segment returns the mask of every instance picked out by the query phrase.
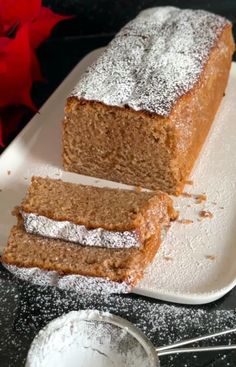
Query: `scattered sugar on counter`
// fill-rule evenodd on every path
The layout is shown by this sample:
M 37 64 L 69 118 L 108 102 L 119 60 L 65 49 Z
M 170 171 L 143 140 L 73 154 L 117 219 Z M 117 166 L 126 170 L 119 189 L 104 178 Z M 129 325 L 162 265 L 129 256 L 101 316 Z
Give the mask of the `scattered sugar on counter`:
M 216 309 L 216 306 L 189 307 L 158 303 L 147 298 L 143 299 L 140 297 L 112 295 L 97 295 L 85 294 L 79 297 L 76 293 L 61 290 L 49 287 L 40 287 L 19 283 L 13 286 L 10 281 L 2 280 L 0 284 L 0 320 L 2 332 L 0 336 L 0 349 L 13 351 L 8 357 L 12 366 L 22 364 L 22 358 L 26 356 L 32 340 L 39 330 L 55 318 L 73 310 L 88 309 L 96 309 L 118 315 L 132 322 L 143 331 L 155 346 L 160 346 L 173 343 L 179 340 L 185 339 L 218 331 L 223 329 L 235 327 L 236 309 Z M 181 357 L 176 355 L 162 358 L 163 367 L 176 367 L 180 358 L 184 358 L 186 365 L 190 367 L 193 362 L 192 356 Z M 227 359 L 223 362 L 230 367 L 235 367 L 233 360 L 235 353 L 227 353 Z M 219 339 L 219 343 L 235 342 L 231 335 L 226 338 Z M 218 303 L 218 308 L 222 308 L 224 303 Z

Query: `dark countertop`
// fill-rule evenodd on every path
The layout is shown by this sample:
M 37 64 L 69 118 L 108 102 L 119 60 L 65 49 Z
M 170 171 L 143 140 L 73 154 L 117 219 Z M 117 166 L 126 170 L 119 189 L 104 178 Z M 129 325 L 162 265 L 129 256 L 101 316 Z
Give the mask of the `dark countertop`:
M 118 296 L 79 296 L 71 292 L 65 292 L 57 289 L 38 287 L 18 282 L 0 266 L 0 367 L 23 367 L 26 354 L 32 340 L 41 327 L 54 318 L 68 311 L 89 308 L 109 311 L 124 317 L 139 326 L 156 345 L 161 345 L 197 335 L 203 334 L 229 327 L 236 327 L 236 288 L 219 301 L 203 306 L 174 306 L 155 300 L 134 295 Z M 46 0 L 45 4 L 52 6 L 55 10 L 70 14 L 77 14 L 76 19 L 66 22 L 57 26 L 49 40 L 37 51 L 39 56 L 44 75 L 48 82 L 44 84 L 35 86 L 33 92 L 34 98 L 39 107 L 44 102 L 81 58 L 94 49 L 106 45 L 113 36 L 116 31 L 143 8 L 160 5 L 170 5 L 193 8 L 203 8 L 224 15 L 235 23 L 236 19 L 236 1 L 232 0 L 219 1 L 211 1 L 199 0 L 185 1 L 121 0 L 117 1 L 105 0 L 96 1 L 92 0 Z M 162 358 L 162 367 L 201 367 L 236 367 L 236 352 L 220 353 L 206 353 L 199 355 L 171 356 Z M 231 336 L 231 342 L 236 344 L 236 336 Z M 220 340 L 220 344 L 227 342 L 227 338 Z

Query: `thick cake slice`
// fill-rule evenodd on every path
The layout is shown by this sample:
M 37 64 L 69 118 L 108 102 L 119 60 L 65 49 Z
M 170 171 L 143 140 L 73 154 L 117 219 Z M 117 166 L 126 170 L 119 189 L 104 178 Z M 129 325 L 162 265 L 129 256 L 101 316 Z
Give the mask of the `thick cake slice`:
M 172 208 L 172 201 L 166 194 L 159 192 L 138 192 L 123 190 L 80 185 L 47 178 L 33 177 L 32 182 L 27 194 L 20 207 L 20 212 L 23 218 L 25 229 L 28 233 L 32 233 L 47 237 L 60 239 L 78 243 L 82 245 L 90 246 L 114 248 L 121 248 L 142 247 L 145 241 L 160 231 L 160 226 L 168 225 L 170 217 L 174 217 L 175 214 Z
M 84 246 L 59 240 L 51 239 L 27 233 L 22 225 L 19 224 L 12 229 L 7 246 L 2 257 L 3 264 L 14 265 L 20 268 L 37 268 L 48 271 L 54 271 L 61 275 L 67 275 L 92 277 L 98 279 L 111 281 L 112 283 L 123 284 L 127 288 L 134 286 L 143 274 L 143 270 L 155 255 L 160 244 L 160 233 L 157 233 L 146 241 L 142 249 L 133 248 L 129 249 L 111 249 L 98 247 Z
M 235 47 L 232 35 L 232 24 L 223 17 L 200 10 L 185 10 L 172 7 L 160 7 L 143 11 L 123 28 L 111 42 L 99 58 L 84 74 L 67 100 L 63 130 L 63 157 L 66 170 L 97 177 L 177 194 L 181 191 L 208 133 L 226 88 L 232 57 Z
M 176 213 L 172 206 L 172 201 L 167 194 L 159 192 L 136 192 L 125 190 L 102 188 L 73 184 L 47 178 L 33 177 L 31 185 L 21 207 L 17 209 L 18 223 L 11 231 L 7 246 L 4 251 L 2 258 L 3 264 L 12 272 L 22 279 L 33 281 L 34 283 L 56 285 L 62 288 L 72 288 L 77 291 L 81 291 L 85 288 L 91 292 L 127 292 L 143 275 L 144 270 L 154 257 L 160 245 L 163 231 L 168 227 L 171 220 L 176 218 Z

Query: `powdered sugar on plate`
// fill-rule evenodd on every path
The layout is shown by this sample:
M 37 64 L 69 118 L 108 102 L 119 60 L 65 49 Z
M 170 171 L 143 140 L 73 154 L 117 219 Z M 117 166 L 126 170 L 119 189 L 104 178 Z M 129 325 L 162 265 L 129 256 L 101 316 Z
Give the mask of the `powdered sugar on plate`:
M 187 224 L 177 222 L 172 225 L 154 261 L 147 270 L 144 277 L 134 292 L 167 300 L 184 303 L 203 303 L 212 301 L 219 298 L 236 285 L 236 274 L 235 263 L 231 260 L 236 258 L 235 234 L 236 180 L 236 147 L 234 110 L 236 95 L 235 83 L 236 79 L 235 72 L 226 90 L 226 96 L 223 102 L 191 177 L 194 184 L 185 188 L 192 196 L 185 195 L 174 198 L 175 208 L 180 211 L 180 219 L 193 221 Z M 208 199 L 198 203 L 195 199 L 195 195 L 206 195 Z M 201 211 L 209 212 L 213 215 L 205 218 L 200 216 Z M 216 147 L 225 147 L 220 149 Z

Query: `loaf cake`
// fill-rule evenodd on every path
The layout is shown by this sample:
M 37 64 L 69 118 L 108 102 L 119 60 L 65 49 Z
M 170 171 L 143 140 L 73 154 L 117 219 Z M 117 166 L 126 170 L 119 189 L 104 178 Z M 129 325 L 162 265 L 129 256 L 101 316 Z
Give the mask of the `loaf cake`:
M 172 206 L 172 201 L 167 194 L 160 192 L 140 192 L 80 185 L 47 178 L 33 177 L 31 185 L 21 205 L 17 210 L 18 224 L 12 229 L 7 246 L 2 257 L 2 261 L 9 270 L 24 278 L 29 278 L 35 282 L 41 281 L 56 284 L 61 287 L 72 283 L 74 288 L 78 290 L 87 285 L 100 290 L 105 287 L 107 289 L 125 292 L 142 277 L 144 269 L 154 257 L 160 245 L 162 233 L 169 226 L 170 220 L 175 219 L 176 213 Z
M 146 10 L 142 12 L 122 29 L 106 48 L 98 59 L 86 71 L 67 100 L 63 129 L 63 160 L 65 170 L 153 189 L 160 189 L 168 193 L 177 194 L 181 192 L 210 128 L 226 88 L 234 46 L 231 23 L 223 17 L 201 10 L 184 10 L 173 7 L 160 7 Z

